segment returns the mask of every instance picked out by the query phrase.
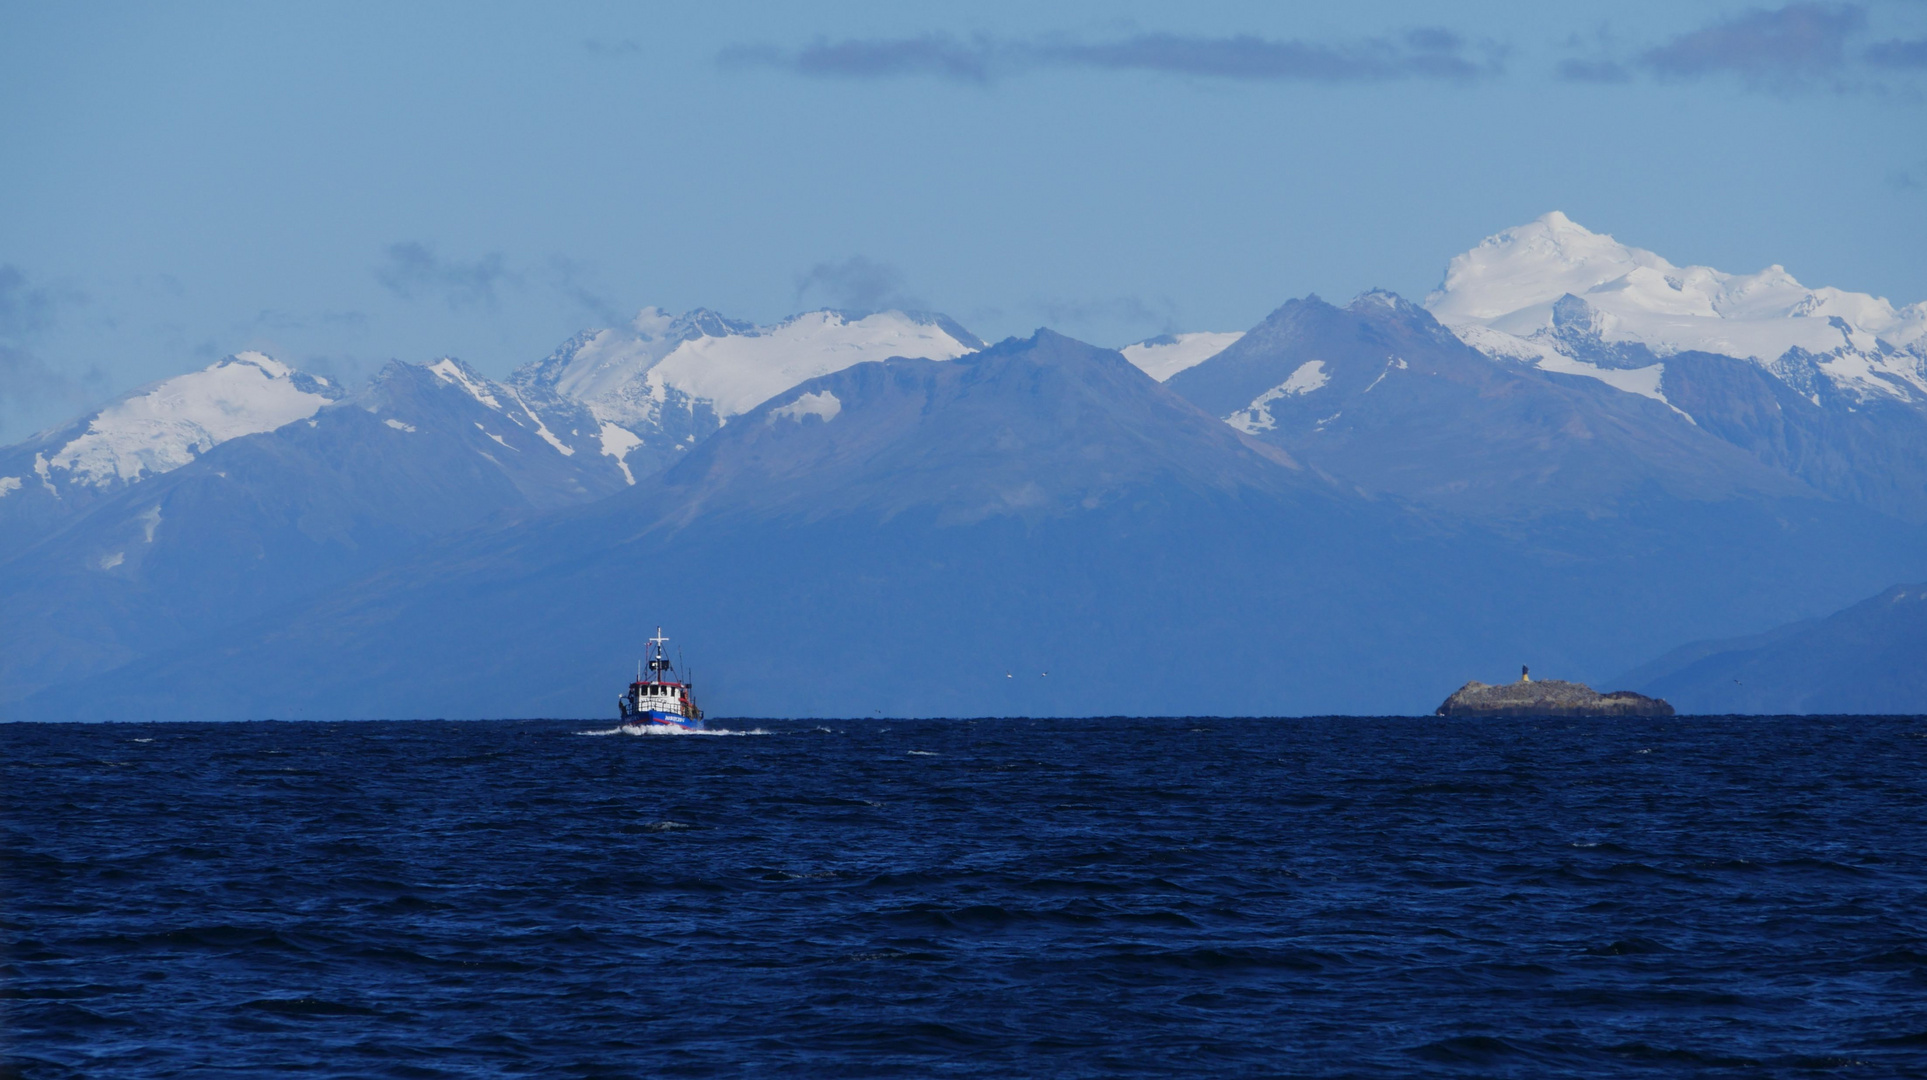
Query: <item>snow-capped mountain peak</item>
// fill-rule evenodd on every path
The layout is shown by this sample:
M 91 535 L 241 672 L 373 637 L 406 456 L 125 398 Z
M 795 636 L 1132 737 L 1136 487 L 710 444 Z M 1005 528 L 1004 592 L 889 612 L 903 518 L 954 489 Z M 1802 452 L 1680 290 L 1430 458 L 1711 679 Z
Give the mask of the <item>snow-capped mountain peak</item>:
M 975 351 L 982 344 L 945 320 L 921 318 L 899 312 L 886 312 L 853 318 L 831 309 L 798 314 L 775 325 L 728 336 L 707 334 L 685 340 L 651 371 L 664 385 L 713 402 L 721 419 L 743 413 L 790 387 L 860 362 L 900 356 L 947 360 Z
M 343 395 L 340 389 L 325 379 L 305 374 L 259 352 L 241 352 L 199 370 L 171 378 L 126 395 L 86 419 L 84 428 L 65 440 L 57 436 L 35 464 L 42 483 L 53 489 L 61 482 L 98 488 L 117 483 L 129 483 L 185 465 L 217 444 L 245 435 L 269 431 L 308 417 Z
M 1752 274 L 1730 274 L 1705 266 L 1677 267 L 1661 256 L 1588 230 L 1556 210 L 1531 223 L 1502 231 L 1451 260 L 1441 286 L 1427 297 L 1425 307 L 1472 345 L 1490 353 L 1526 358 L 1556 354 L 1608 368 L 1633 366 L 1633 360 L 1604 361 L 1584 353 L 1595 346 L 1621 354 L 1630 346 L 1649 363 L 1675 353 L 1697 351 L 1750 359 L 1775 371 L 1808 365 L 1855 398 L 1878 396 L 1927 401 L 1927 303 L 1896 310 L 1886 299 L 1832 288 L 1808 288 L 1779 264 Z
M 1244 336 L 1243 332 L 1193 332 L 1180 334 L 1167 334 L 1128 345 L 1119 350 L 1127 359 L 1160 383 L 1220 353 Z
M 643 308 L 627 327 L 583 331 L 544 360 L 519 371 L 514 376 L 518 381 L 542 384 L 564 398 L 587 402 L 618 395 L 623 387 L 642 377 L 685 343 L 706 337 L 727 337 L 756 334 L 755 325 L 732 320 L 702 307 L 675 317 L 654 306 Z
M 544 359 L 517 370 L 507 383 L 530 400 L 564 401 L 589 409 L 601 431 L 602 451 L 627 469 L 638 464 L 647 472 L 663 466 L 730 419 L 803 382 L 859 363 L 897 356 L 949 360 L 983 348 L 983 342 L 943 316 L 893 311 L 859 315 L 827 309 L 800 314 L 768 326 L 756 326 L 702 308 L 674 317 L 651 306 L 625 326 L 582 332 Z
M 621 423 L 650 421 L 673 391 L 709 404 L 722 422 L 799 383 L 862 361 L 898 356 L 951 359 L 983 347 L 976 338 L 944 318 L 889 311 L 856 317 L 832 310 L 809 311 L 770 326 L 754 326 L 699 309 L 674 318 L 654 307 L 645 309 L 626 327 L 583 332 L 544 360 L 518 371 L 511 381 L 546 386 L 561 396 L 585 403 L 600 417 Z
M 460 387 L 482 404 L 496 411 L 503 411 L 503 406 L 492 391 L 494 384 L 465 364 L 451 357 L 445 357 L 428 366 L 429 371 L 441 381 Z

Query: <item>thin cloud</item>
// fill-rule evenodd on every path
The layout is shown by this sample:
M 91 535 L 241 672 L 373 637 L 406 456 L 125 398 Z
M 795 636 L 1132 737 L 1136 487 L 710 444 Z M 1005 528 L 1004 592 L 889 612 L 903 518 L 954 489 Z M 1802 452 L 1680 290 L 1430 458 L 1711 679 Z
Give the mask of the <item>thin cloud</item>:
M 807 77 L 873 79 L 925 76 L 978 85 L 1039 69 L 1148 72 L 1239 81 L 1281 81 L 1339 83 L 1423 79 L 1465 82 L 1500 73 L 1506 49 L 1489 41 L 1474 46 L 1453 31 L 1438 27 L 1419 27 L 1394 35 L 1333 44 L 1291 39 L 1271 39 L 1249 34 L 1207 37 L 1163 33 L 1141 34 L 1104 42 L 1084 42 L 1058 37 L 1030 39 L 962 38 L 942 33 L 883 39 L 821 40 L 796 50 L 747 46 L 725 50 L 717 59 L 726 65 L 771 67 Z
M 1337 46 L 1293 40 L 1277 41 L 1246 34 L 1216 39 L 1163 34 L 1142 35 L 1111 44 L 1059 46 L 1045 51 L 1044 56 L 1065 65 L 1117 70 L 1137 70 L 1239 80 L 1337 82 L 1378 81 L 1412 78 L 1469 81 L 1499 70 L 1495 49 L 1480 59 L 1469 58 L 1467 42 L 1443 28 L 1419 28 L 1394 38 L 1381 38 Z
M 324 377 L 344 388 L 353 389 L 365 385 L 387 362 L 387 358 L 380 355 L 360 355 L 341 353 L 327 354 L 304 354 L 297 363 L 301 370 Z
M 1726 74 L 1738 75 L 1751 86 L 1789 90 L 1841 74 L 1849 62 L 1848 41 L 1867 22 L 1863 7 L 1840 3 L 1797 3 L 1771 10 L 1755 9 L 1680 36 L 1640 57 L 1641 66 L 1662 77 L 1687 79 Z
M 839 262 L 820 262 L 796 278 L 796 296 L 799 303 L 812 296 L 826 299 L 830 306 L 852 312 L 870 312 L 894 309 L 918 309 L 924 306 L 921 301 L 906 292 L 904 274 L 893 265 L 876 262 L 862 256 L 853 256 Z
M 1139 332 L 1154 328 L 1157 333 L 1175 333 L 1178 320 L 1176 306 L 1167 299 L 1155 305 L 1135 295 L 1125 295 L 1107 298 L 1077 299 L 1034 297 L 1027 306 L 1042 315 L 1048 324 L 1075 327 L 1088 327 L 1096 325 L 1125 325 L 1139 328 Z
M 593 283 L 589 267 L 560 253 L 541 264 L 511 264 L 498 252 L 467 260 L 444 258 L 430 245 L 415 240 L 388 245 L 373 273 L 379 283 L 402 300 L 442 300 L 452 311 L 478 307 L 493 311 L 500 309 L 505 297 L 522 301 L 543 290 L 552 291 L 605 325 L 618 325 L 630 317 Z
M 1867 49 L 1864 55 L 1867 62 L 1876 66 L 1899 69 L 1927 69 L 1927 39 L 1912 40 L 1890 40 L 1874 44 Z
M 78 379 L 56 369 L 31 350 L 19 345 L 0 343 L 0 445 L 14 443 L 25 433 L 16 430 L 17 425 L 44 416 L 54 406 L 79 411 L 101 396 L 106 386 L 105 375 L 96 364 Z
M 497 285 L 514 282 L 517 278 L 506 269 L 501 255 L 493 253 L 469 262 L 442 259 L 429 245 L 413 241 L 393 244 L 384 249 L 385 260 L 374 270 L 377 280 L 392 293 L 405 300 L 440 298 L 455 310 L 479 305 L 493 310 L 499 306 Z
M 1555 76 L 1563 81 L 1598 84 L 1617 84 L 1631 82 L 1635 73 L 1623 60 L 1624 49 L 1620 34 L 1608 23 L 1601 23 L 1589 31 L 1573 32 L 1560 46 L 1571 55 L 1554 66 Z
M 71 288 L 35 282 L 16 265 L 0 264 L 0 434 L 5 442 L 14 441 L 13 421 L 33 415 L 46 403 L 59 403 L 74 407 L 83 406 L 102 377 L 97 369 L 80 381 L 52 367 L 36 353 L 30 340 L 54 325 L 63 306 L 84 302 L 85 297 Z
M 71 398 L 74 390 L 71 380 L 57 372 L 26 349 L 0 344 L 0 413 L 18 413 L 45 400 Z
M 1567 81 L 1591 83 L 1612 84 L 1630 82 L 1633 76 L 1632 71 L 1623 64 L 1609 60 L 1586 60 L 1568 59 L 1560 63 L 1556 69 L 1559 77 Z
M 0 338 L 19 339 L 52 326 L 60 307 L 82 302 L 85 298 L 73 289 L 35 283 L 19 268 L 11 264 L 2 264 L 0 268 Z
M 619 325 L 630 320 L 620 305 L 590 283 L 591 272 L 586 266 L 566 256 L 556 255 L 549 259 L 543 278 L 556 291 L 605 325 Z
M 751 45 L 724 50 L 717 59 L 725 65 L 774 67 L 809 77 L 882 78 L 925 75 L 972 83 L 988 83 L 993 77 L 1015 73 L 1027 66 L 1020 46 L 982 36 L 967 40 L 940 33 L 893 39 L 856 39 L 834 42 L 823 39 L 795 51 Z

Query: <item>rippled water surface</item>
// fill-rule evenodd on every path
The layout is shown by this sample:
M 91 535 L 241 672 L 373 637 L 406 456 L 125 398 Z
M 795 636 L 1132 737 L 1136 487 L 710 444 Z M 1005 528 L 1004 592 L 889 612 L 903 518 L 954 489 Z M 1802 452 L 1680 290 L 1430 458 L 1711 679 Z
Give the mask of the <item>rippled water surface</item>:
M 9 1075 L 119 1077 L 300 1074 L 370 1076 L 1040 1075 L 1927 1076 L 1927 718 L 1650 721 L 1247 720 L 742 723 L 743 737 L 593 737 L 582 722 L 0 726 L 5 956 L 0 1045 Z

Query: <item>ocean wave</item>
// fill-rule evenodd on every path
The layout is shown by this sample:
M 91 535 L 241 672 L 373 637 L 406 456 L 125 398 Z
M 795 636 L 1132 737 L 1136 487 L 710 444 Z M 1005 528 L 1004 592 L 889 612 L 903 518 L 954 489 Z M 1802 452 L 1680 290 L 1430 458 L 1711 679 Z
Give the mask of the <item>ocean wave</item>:
M 1919 1006 L 1927 962 L 1918 909 L 1927 863 L 1927 817 L 1919 811 L 1918 719 L 1865 719 L 1820 733 L 1800 718 L 1709 719 L 1675 727 L 1659 754 L 1634 756 L 1653 734 L 1623 725 L 1440 725 L 1402 720 L 1217 721 L 1214 738 L 1177 744 L 1116 720 L 854 722 L 786 719 L 736 718 L 699 735 L 793 734 L 723 747 L 575 743 L 565 736 L 631 734 L 605 719 L 177 726 L 140 752 L 115 725 L 0 725 L 0 1075 L 130 1080 L 173 1075 L 677 1075 L 1067 1077 L 1210 1075 L 1592 1077 L 1799 1076 L 1923 1076 L 1927 1037 Z

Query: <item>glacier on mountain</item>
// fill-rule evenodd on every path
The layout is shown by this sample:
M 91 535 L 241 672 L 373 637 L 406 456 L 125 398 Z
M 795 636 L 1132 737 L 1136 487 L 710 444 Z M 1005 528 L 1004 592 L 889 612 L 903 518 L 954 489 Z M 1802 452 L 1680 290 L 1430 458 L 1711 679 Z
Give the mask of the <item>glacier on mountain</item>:
M 1859 402 L 1877 397 L 1927 403 L 1927 302 L 1896 308 L 1884 298 L 1832 288 L 1807 288 L 1778 264 L 1754 274 L 1731 274 L 1703 266 L 1678 267 L 1652 252 L 1624 245 L 1608 235 L 1591 232 L 1556 210 L 1531 223 L 1500 232 L 1452 260 L 1441 285 L 1424 302 L 1437 318 L 1482 352 L 1585 375 L 1661 400 L 1658 370 L 1632 381 L 1611 371 L 1651 367 L 1677 353 L 1700 352 L 1752 360 L 1790 384 L 1817 374 Z

